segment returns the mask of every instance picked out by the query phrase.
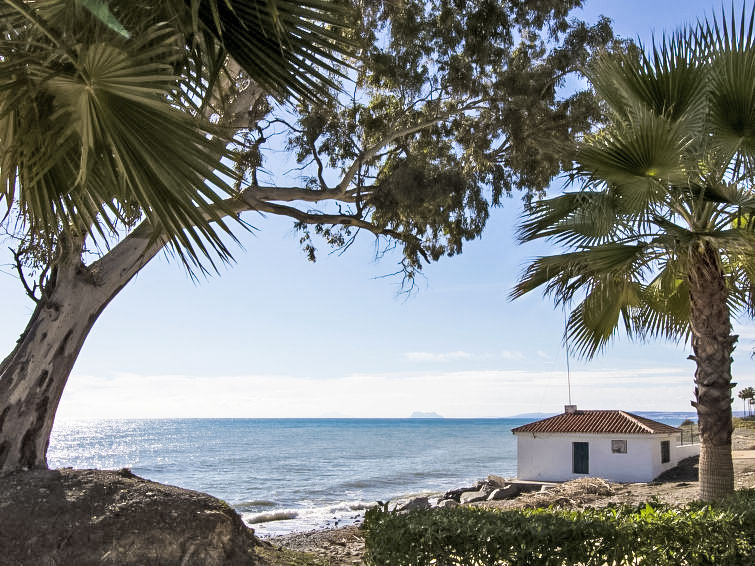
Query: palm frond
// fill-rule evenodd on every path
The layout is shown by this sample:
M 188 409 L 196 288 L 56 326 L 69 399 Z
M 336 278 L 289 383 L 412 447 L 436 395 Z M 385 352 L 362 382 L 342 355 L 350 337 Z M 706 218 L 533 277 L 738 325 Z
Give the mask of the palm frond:
M 196 33 L 202 28 L 210 33 L 253 79 L 273 93 L 282 97 L 289 94 L 300 99 L 311 101 L 327 96 L 327 88 L 339 88 L 332 77 L 346 77 L 341 67 L 357 55 L 355 44 L 346 35 L 352 12 L 349 4 L 332 0 L 307 0 L 299 2 L 284 0 L 184 0 L 190 11 Z
M 619 121 L 632 120 L 632 114 L 639 108 L 665 118 L 674 123 L 686 122 L 687 127 L 694 128 L 704 118 L 707 89 L 704 66 L 699 63 L 700 44 L 691 32 L 684 30 L 668 38 L 664 36 L 659 44 L 654 41 L 650 55 L 642 49 L 638 52 L 631 50 L 625 53 L 606 55 L 598 59 L 588 72 L 588 76 L 596 91 L 607 103 Z
M 2 176 L 2 196 L 9 202 L 17 201 L 32 231 L 39 233 L 84 229 L 95 237 L 114 230 L 126 206 L 138 205 L 146 219 L 164 232 L 178 254 L 188 263 L 201 267 L 203 258 L 213 265 L 212 255 L 227 260 L 230 256 L 222 234 L 232 239 L 230 228 L 222 221 L 225 197 L 235 194 L 233 170 L 222 162 L 227 142 L 209 124 L 180 110 L 172 102 L 178 82 L 173 65 L 180 57 L 182 40 L 168 24 L 157 24 L 143 30 L 131 40 L 80 42 L 72 52 L 61 53 L 53 41 L 40 36 L 35 23 L 15 32 L 21 40 L 24 33 L 35 42 L 22 71 L 13 62 L 19 46 L 0 42 L 0 53 L 9 54 L 0 60 L 0 86 L 12 85 L 13 89 L 3 88 L 0 103 L 0 145 L 3 149 Z
M 633 328 L 631 324 L 632 312 L 641 302 L 641 289 L 639 284 L 622 278 L 605 277 L 595 281 L 584 299 L 571 313 L 567 321 L 566 338 L 570 346 L 570 351 L 574 351 L 579 357 L 592 358 L 601 350 L 619 330 L 621 321 L 625 331 L 631 336 Z
M 629 279 L 639 277 L 645 267 L 645 244 L 631 245 L 605 244 L 581 251 L 537 258 L 528 266 L 509 296 L 513 299 L 546 284 L 544 294 L 556 296 L 558 301 L 569 300 L 583 287 L 593 285 L 593 281 L 610 276 L 616 278 L 619 274 Z
M 639 211 L 646 206 L 648 202 L 657 201 L 657 195 L 663 194 L 663 187 L 657 183 L 670 183 L 687 181 L 681 157 L 690 139 L 686 131 L 667 119 L 643 108 L 636 108 L 627 122 L 617 123 L 586 139 L 577 150 L 575 174 L 589 183 L 602 182 L 637 196 L 638 203 L 631 207 Z
M 712 23 L 707 23 L 701 30 L 709 45 L 712 71 L 710 77 L 712 92 L 710 107 L 710 121 L 714 144 L 718 153 L 725 155 L 740 156 L 740 163 L 752 165 L 755 155 L 755 86 L 751 78 L 755 75 L 755 5 L 747 19 L 744 4 L 739 21 L 733 14 L 729 19 L 722 11 L 720 23 L 716 17 Z

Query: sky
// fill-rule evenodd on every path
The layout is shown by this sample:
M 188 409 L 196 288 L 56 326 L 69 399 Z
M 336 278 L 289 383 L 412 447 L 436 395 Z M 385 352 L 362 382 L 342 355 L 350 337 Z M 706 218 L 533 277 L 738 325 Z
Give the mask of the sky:
M 512 302 L 507 297 L 529 259 L 552 250 L 544 244 L 518 245 L 513 234 L 522 207 L 517 195 L 493 212 L 483 238 L 466 244 L 463 254 L 426 267 L 414 295 L 401 294 L 400 277 L 380 277 L 396 271 L 396 255 L 376 261 L 374 239 L 365 233 L 344 255 L 329 255 L 322 245 L 317 263 L 308 263 L 288 220 L 271 217 L 247 218 L 259 230 L 242 238 L 243 248 L 234 253 L 237 261 L 218 276 L 193 282 L 180 265 L 161 256 L 152 261 L 103 312 L 83 348 L 61 400 L 58 418 L 297 417 L 407 417 L 417 410 L 454 418 L 501 417 L 525 413 L 558 413 L 569 400 L 566 357 L 561 340 L 565 315 L 537 292 Z M 571 401 L 581 408 L 651 411 L 691 411 L 694 365 L 688 358 L 690 346 L 659 342 L 640 344 L 619 340 L 591 362 L 570 359 Z M 710 14 L 715 2 L 680 0 L 589 0 L 578 16 L 594 22 L 601 13 L 613 18 L 615 33 L 644 41 Z M 10 352 L 34 307 L 7 265 L 0 267 L 0 294 L 3 298 L 0 351 Z M 740 338 L 733 368 L 737 389 L 755 384 L 755 324 L 746 320 L 734 324 Z M 294 165 L 293 159 L 282 154 L 267 166 L 284 170 Z M 553 191 L 564 185 L 557 179 Z

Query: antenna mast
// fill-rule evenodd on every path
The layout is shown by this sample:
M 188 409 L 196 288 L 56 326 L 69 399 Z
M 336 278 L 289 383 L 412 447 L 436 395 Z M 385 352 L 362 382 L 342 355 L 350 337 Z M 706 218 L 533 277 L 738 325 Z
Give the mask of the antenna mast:
M 571 391 L 570 376 L 570 363 L 569 354 L 568 335 L 567 331 L 568 321 L 566 310 L 564 307 L 564 338 L 566 361 L 567 374 L 568 396 L 568 401 L 569 405 L 572 405 Z

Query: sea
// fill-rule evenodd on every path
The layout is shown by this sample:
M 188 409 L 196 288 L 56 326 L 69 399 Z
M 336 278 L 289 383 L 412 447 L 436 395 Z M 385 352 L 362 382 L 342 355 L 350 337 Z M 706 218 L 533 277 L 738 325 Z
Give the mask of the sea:
M 516 440 L 510 430 L 535 419 L 526 417 L 494 419 L 195 419 L 105 420 L 59 420 L 55 423 L 48 452 L 48 465 L 52 468 L 130 469 L 136 475 L 154 481 L 208 493 L 232 505 L 261 538 L 359 523 L 366 509 L 381 501 L 395 505 L 419 495 L 430 495 L 470 485 L 491 474 L 507 477 L 516 477 Z M 676 426 L 684 419 L 671 413 L 659 420 Z

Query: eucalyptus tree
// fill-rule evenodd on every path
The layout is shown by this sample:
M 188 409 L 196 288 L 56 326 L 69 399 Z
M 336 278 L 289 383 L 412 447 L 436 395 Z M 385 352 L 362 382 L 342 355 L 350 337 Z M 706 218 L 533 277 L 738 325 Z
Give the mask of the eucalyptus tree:
M 753 187 L 755 136 L 755 50 L 753 44 L 753 13 L 748 23 L 744 10 L 740 21 L 724 16 L 680 31 L 645 51 L 601 58 L 590 73 L 591 82 L 610 113 L 608 123 L 579 142 L 571 175 L 581 188 L 536 203 L 522 221 L 520 236 L 524 242 L 546 237 L 564 249 L 564 253 L 538 258 L 528 267 L 512 294 L 516 297 L 541 286 L 560 303 L 571 305 L 566 334 L 571 348 L 590 359 L 621 329 L 631 338 L 648 339 L 660 337 L 675 340 L 690 338 L 695 364 L 695 401 L 701 434 L 700 495 L 705 501 L 719 498 L 733 491 L 731 365 L 736 336 L 732 335 L 731 316 L 752 315 L 755 278 L 755 202 Z
M 460 253 L 464 241 L 481 235 L 490 208 L 515 189 L 540 192 L 568 159 L 558 148 L 589 128 L 601 111 L 587 91 L 558 96 L 565 79 L 584 65 L 591 52 L 613 41 L 607 20 L 591 26 L 567 18 L 579 1 L 362 1 L 347 9 L 339 2 L 230 1 L 108 2 L 109 12 L 92 14 L 73 1 L 26 2 L 6 0 L 0 20 L 0 141 L 5 227 L 15 242 L 16 269 L 36 307 L 15 348 L 0 365 L 0 472 L 46 465 L 46 450 L 57 404 L 77 355 L 99 314 L 140 269 L 165 248 L 194 272 L 212 271 L 217 262 L 229 260 L 235 229 L 248 211 L 289 217 L 300 231 L 304 251 L 313 260 L 316 244 L 346 248 L 361 231 L 403 251 L 401 268 L 410 279 L 425 262 Z M 275 182 L 264 161 L 282 135 L 302 167 L 297 182 Z M 261 56 L 247 40 L 251 33 L 263 38 Z M 267 8 L 265 25 L 255 25 L 256 12 Z M 296 102 L 279 104 L 292 91 Z M 281 71 L 264 76 L 276 64 Z

